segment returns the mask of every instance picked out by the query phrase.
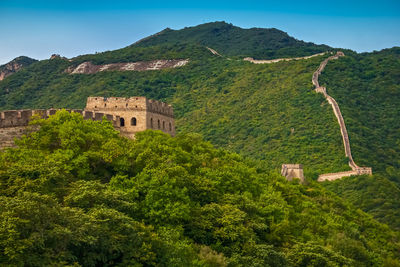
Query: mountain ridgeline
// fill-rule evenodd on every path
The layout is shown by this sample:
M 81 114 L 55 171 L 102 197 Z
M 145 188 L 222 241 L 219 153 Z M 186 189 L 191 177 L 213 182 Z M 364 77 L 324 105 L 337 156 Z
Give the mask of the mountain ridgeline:
M 300 41 L 276 29 L 243 29 L 220 21 L 177 30 L 167 29 L 122 49 L 67 59 L 61 57 L 36 62 L 5 78 L 0 84 L 0 110 L 32 108 L 84 108 L 87 96 L 142 96 L 167 102 L 173 106 L 178 137 L 198 133 L 215 146 L 240 154 L 250 161 L 255 172 L 272 174 L 271 192 L 279 191 L 290 206 L 302 202 L 301 198 L 292 201 L 285 199 L 294 191 L 277 189 L 286 182 L 277 178 L 282 163 L 303 163 L 308 186 L 296 185 L 297 194 L 313 198 L 316 202 L 324 200 L 331 204 L 322 204 L 321 209 L 327 211 L 338 210 L 344 221 L 360 226 L 362 222 L 352 217 L 354 205 L 369 213 L 381 222 L 388 224 L 392 229 L 374 228 L 389 234 L 400 229 L 400 216 L 396 199 L 400 199 L 400 126 L 398 122 L 400 115 L 400 48 L 395 47 L 377 52 L 358 54 L 349 50 L 342 50 L 346 55 L 328 63 L 318 81 L 339 104 L 346 125 L 354 160 L 361 166 L 371 166 L 375 175 L 354 177 L 323 183 L 324 189 L 314 183 L 319 174 L 349 170 L 339 126 L 330 106 L 323 96 L 315 92 L 311 79 L 321 62 L 338 50 L 327 46 Z M 335 223 L 334 219 L 326 217 L 324 222 L 315 222 L 315 226 L 301 230 L 277 218 L 286 208 L 279 209 L 268 220 L 287 230 L 268 228 L 267 233 L 257 226 L 263 219 L 251 221 L 257 237 L 255 244 L 275 244 L 279 249 L 244 247 L 236 243 L 237 252 L 248 250 L 249 254 L 239 254 L 225 247 L 230 242 L 206 235 L 207 229 L 194 228 L 195 223 L 185 219 L 179 230 L 174 230 L 182 248 L 187 240 L 197 245 L 190 248 L 191 253 L 203 254 L 217 261 L 246 264 L 245 258 L 250 259 L 271 256 L 279 263 L 284 262 L 299 266 L 310 261 L 292 263 L 301 252 L 329 255 L 326 266 L 345 265 L 365 266 L 374 256 L 368 252 L 379 245 L 369 243 L 372 237 L 365 237 L 352 229 L 343 230 L 350 247 L 343 247 L 346 252 L 338 252 L 341 244 L 332 244 L 333 240 L 341 240 L 341 230 L 320 229 L 320 223 Z M 144 71 L 114 70 L 89 73 L 68 73 L 86 62 L 98 66 L 113 66 L 141 62 L 154 62 L 159 60 L 187 60 L 186 64 L 178 67 Z M 125 189 L 133 187 L 135 179 L 145 179 L 152 171 L 137 177 L 136 167 L 131 166 L 135 171 L 131 173 L 119 172 L 132 178 L 125 180 L 118 176 L 116 186 L 142 196 L 142 188 Z M 243 60 L 244 56 L 263 60 L 306 56 L 328 52 L 311 58 L 257 65 Z M 268 239 L 272 231 L 295 231 L 295 236 L 303 230 L 302 239 L 291 239 L 287 248 L 285 236 L 279 241 Z M 229 207 L 207 207 L 199 211 L 213 220 L 223 213 L 231 219 L 237 216 L 225 214 Z M 157 207 L 144 223 L 156 226 L 159 236 L 168 233 L 158 227 L 163 218 Z M 201 190 L 210 190 L 208 197 L 215 193 L 210 187 L 216 177 L 224 176 L 225 170 L 221 172 L 209 181 L 195 181 Z M 388 259 L 385 263 L 379 260 L 371 265 L 399 266 L 386 249 L 380 257 Z M 231 205 L 236 197 L 224 195 L 219 205 Z M 334 193 L 344 198 L 331 202 L 325 197 Z M 138 207 L 144 214 L 153 196 Z M 91 174 L 102 182 L 108 182 L 112 174 L 104 170 L 109 176 L 103 181 L 98 173 Z M 198 155 L 207 164 L 217 164 L 205 155 Z M 217 231 L 229 239 L 229 233 L 238 233 L 236 228 L 231 232 Z M 332 239 L 323 243 L 328 237 L 316 236 L 321 230 Z M 254 210 L 241 199 L 244 209 Z M 301 207 L 292 214 L 313 208 Z M 176 149 L 186 149 L 187 144 L 181 143 Z M 180 165 L 184 153 L 175 158 Z M 137 169 L 144 165 L 139 156 Z M 248 236 L 248 229 L 242 229 L 241 234 Z M 397 244 L 397 237 L 390 236 L 390 240 Z M 313 266 L 324 266 L 321 262 L 315 262 Z M 343 213 L 343 207 L 348 205 L 349 210 Z M 144 221 L 140 215 L 133 220 Z M 241 195 L 240 189 L 231 194 Z M 258 201 L 259 193 L 252 192 Z M 368 225 L 378 223 L 371 219 Z M 152 139 L 144 135 L 144 141 Z M 154 137 L 156 143 L 162 137 Z M 259 239 L 258 233 L 266 236 Z M 251 243 L 254 239 L 243 239 Z M 332 247 L 334 252 L 325 250 Z
M 33 63 L 37 61 L 37 60 L 28 57 L 22 56 L 21 56 L 14 59 L 6 64 L 0 66 L 0 81 L 20 70 L 23 68 L 28 66 Z
M 258 59 L 304 56 L 324 52 L 332 48 L 325 45 L 319 45 L 309 42 L 300 41 L 277 29 L 273 28 L 268 29 L 260 28 L 243 29 L 224 22 L 217 22 L 204 24 L 194 27 L 188 27 L 181 30 L 173 30 L 168 28 L 148 38 L 142 39 L 132 46 L 148 47 L 170 43 L 176 44 L 183 43 L 195 43 L 212 48 L 224 55 L 234 57 L 252 57 Z

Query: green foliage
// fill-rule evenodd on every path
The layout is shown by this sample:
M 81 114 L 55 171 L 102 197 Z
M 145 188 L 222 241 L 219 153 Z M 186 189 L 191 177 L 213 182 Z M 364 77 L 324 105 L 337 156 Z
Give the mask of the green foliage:
M 400 229 L 400 189 L 396 184 L 380 174 L 378 174 L 371 176 L 361 176 L 345 178 L 337 181 L 324 183 L 325 187 L 346 199 L 358 207 L 374 216 L 378 220 L 387 224 L 398 230 Z
M 301 185 L 295 182 L 288 182 L 280 176 L 257 169 L 255 163 L 231 152 L 215 148 L 195 134 L 180 135 L 174 138 L 158 131 L 139 132 L 133 141 L 119 136 L 108 121 L 96 122 L 83 120 L 80 115 L 61 111 L 48 119 L 35 122 L 41 128 L 18 141 L 19 147 L 0 152 L 0 255 L 0 265 L 29 266 L 69 265 L 82 266 L 291 266 L 381 266 L 385 264 L 399 264 L 398 251 L 400 247 L 398 234 L 343 201 L 317 184 Z
M 392 48 L 379 52 L 359 54 L 350 54 L 336 61 L 330 62 L 321 76 L 321 84 L 326 86 L 329 94 L 337 100 L 345 120 L 351 142 L 353 157 L 360 166 L 372 166 L 374 170 L 383 173 L 391 166 L 396 170 L 400 170 L 400 125 L 398 121 L 400 114 L 399 104 L 400 100 L 400 48 Z M 400 185 L 400 181 L 396 182 Z
M 321 84 L 327 87 L 328 93 L 335 98 L 340 106 L 349 134 L 353 157 L 359 166 L 371 166 L 377 175 L 370 177 L 354 177 L 326 184 L 327 188 L 339 194 L 358 207 L 371 214 L 380 221 L 388 224 L 398 230 L 400 226 L 400 217 L 398 204 L 400 199 L 400 126 L 398 122 L 400 115 L 399 105 L 400 101 L 400 76 L 399 72 L 400 66 L 400 48 L 396 47 L 378 52 L 358 54 L 346 53 L 346 56 L 338 60 L 330 62 L 321 76 Z
M 87 97 L 95 95 L 112 96 L 122 96 L 143 95 L 150 98 L 164 100 L 173 105 L 176 118 L 177 130 L 182 133 L 198 132 L 215 145 L 264 161 L 260 166 L 269 169 L 279 169 L 282 163 L 299 162 L 304 164 L 306 173 L 309 177 L 316 178 L 316 174 L 349 169 L 344 155 L 340 133 L 336 120 L 330 107 L 321 96 L 313 92 L 310 82 L 310 75 L 320 62 L 321 58 L 304 61 L 284 62 L 268 65 L 256 65 L 246 62 L 229 60 L 213 57 L 202 59 L 195 59 L 185 67 L 169 70 L 141 72 L 105 72 L 92 75 L 69 75 L 62 72 L 67 66 L 68 62 L 57 60 L 36 63 L 44 64 L 38 69 L 48 69 L 49 73 L 42 73 L 34 84 L 28 77 L 36 71 L 33 66 L 12 76 L 0 83 L 0 88 L 9 88 L 10 93 L 4 95 L 3 108 L 43 108 L 56 107 L 83 108 Z M 24 79 L 28 81 L 21 88 L 19 84 L 13 84 Z
M 243 29 L 221 22 L 205 24 L 177 31 L 168 29 L 128 47 L 113 51 L 77 57 L 70 61 L 59 58 L 36 62 L 0 82 L 0 109 L 45 108 L 84 108 L 87 96 L 131 96 L 138 95 L 165 101 L 173 105 L 178 133 L 199 133 L 214 145 L 258 160 L 258 168 L 278 173 L 282 163 L 303 163 L 307 178 L 316 179 L 317 174 L 348 170 L 339 128 L 331 108 L 321 95 L 312 91 L 311 76 L 324 57 L 265 65 L 256 65 L 240 60 L 245 56 L 264 58 L 303 56 L 328 50 L 327 46 L 318 46 L 298 41 L 275 29 Z M 353 188 L 344 182 L 343 186 L 338 186 L 336 192 L 382 221 L 397 229 L 399 218 L 394 200 L 399 199 L 400 195 L 387 179 L 400 185 L 400 162 L 399 95 L 400 48 L 392 48 L 378 52 L 358 54 L 351 51 L 345 51 L 346 56 L 330 62 L 320 77 L 320 82 L 337 101 L 340 106 L 349 134 L 354 160 L 361 166 L 372 166 L 374 173 L 380 174 L 376 180 L 364 179 L 369 183 Z M 103 182 L 118 178 L 126 183 L 125 176 L 114 176 L 115 172 L 110 170 L 109 161 L 114 155 L 99 155 L 98 150 L 104 151 L 109 147 L 119 147 L 110 142 L 103 148 L 97 147 L 90 151 L 90 155 L 74 158 L 83 148 L 54 155 L 43 164 L 43 172 L 50 172 L 61 178 L 66 174 L 93 179 L 100 172 L 108 172 Z M 88 75 L 70 75 L 64 72 L 69 67 L 88 61 L 98 64 L 174 58 L 190 58 L 189 64 L 181 68 L 157 71 L 135 72 L 104 72 Z M 174 197 L 182 201 L 186 196 L 178 192 L 172 192 L 167 203 L 160 203 L 161 196 L 156 193 L 149 195 L 147 201 L 154 201 L 175 211 L 180 210 L 171 221 L 178 221 L 187 217 L 187 205 L 180 206 L 174 202 Z M 205 204 L 206 196 L 216 198 L 217 192 L 208 191 L 211 185 L 198 181 L 203 191 L 199 192 L 199 201 Z M 40 171 L 19 165 L 14 172 L 40 176 Z M 154 220 L 164 220 L 168 215 L 154 208 L 147 208 Z M 21 157 L 30 166 L 40 163 L 26 151 Z M 72 160 L 75 167 L 71 170 L 55 167 L 57 162 L 67 162 Z M 118 168 L 125 169 L 127 157 L 119 157 Z M 223 57 L 212 55 L 205 46 L 216 49 Z M 139 178 L 146 181 L 153 173 L 143 173 Z M 41 187 L 52 186 L 36 182 L 29 187 Z M 154 186 L 168 187 L 162 181 L 156 181 Z M 81 140 L 69 140 L 72 146 Z M 350 195 L 362 195 L 361 201 Z M 374 198 L 382 193 L 389 197 Z M 174 172 L 185 172 L 177 167 Z M 232 190 L 228 184 L 223 190 Z M 182 180 L 173 185 L 178 188 Z M 93 170 L 88 162 L 93 162 Z M 45 157 L 39 150 L 38 155 Z
M 7 66 L 7 64 L 15 65 L 13 64 L 15 64 L 23 66 L 21 67 L 26 67 L 37 61 L 37 60 L 24 56 L 20 56 L 5 64 L 4 65 L 0 65 L 0 72 L 5 71 L 9 71 L 9 69 Z
M 154 35 L 144 39 L 131 46 L 138 47 L 149 47 L 164 44 L 194 43 L 209 47 L 216 50 L 222 55 L 240 57 L 252 57 L 261 59 L 304 56 L 324 52 L 331 49 L 329 46 L 303 42 L 291 37 L 286 33 L 273 28 L 269 29 L 255 28 L 247 29 L 243 29 L 224 22 L 214 22 L 200 25 L 193 27 L 188 27 L 181 30 L 172 30 L 168 28 Z

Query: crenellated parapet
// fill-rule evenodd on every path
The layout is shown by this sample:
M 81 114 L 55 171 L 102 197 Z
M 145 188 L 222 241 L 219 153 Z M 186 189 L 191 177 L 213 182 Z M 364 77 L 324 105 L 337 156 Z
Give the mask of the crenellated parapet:
M 147 102 L 147 110 L 150 112 L 157 113 L 163 115 L 168 116 L 173 118 L 173 110 L 172 106 L 166 103 L 155 100 L 153 100 L 149 99 Z
M 2 128 L 28 126 L 33 117 L 37 117 L 45 119 L 54 114 L 61 109 L 35 109 L 33 110 L 8 110 L 0 112 L 0 128 Z M 100 112 L 96 112 L 86 111 L 78 109 L 64 109 L 67 111 L 81 114 L 85 118 L 83 119 L 88 119 L 92 120 L 99 121 L 105 116 L 107 120 L 111 121 L 114 127 L 119 127 L 120 120 L 118 116 L 113 115 Z
M 173 110 L 172 106 L 160 101 L 149 99 L 145 97 L 103 97 L 96 96 L 92 97 L 88 97 L 85 111 L 97 112 L 119 116 L 119 125 L 121 134 L 132 139 L 136 133 L 149 129 L 160 130 L 173 136 L 175 135 L 175 128 Z
M 54 114 L 61 109 L 36 109 L 34 110 L 9 110 L 0 112 L 0 149 L 14 146 L 14 138 L 19 138 L 23 135 L 27 133 L 29 123 L 33 118 L 37 117 L 45 119 Z M 101 121 L 104 116 L 107 120 L 111 121 L 115 129 L 120 130 L 120 117 L 105 113 L 99 112 L 86 111 L 78 109 L 64 109 L 67 111 L 81 114 L 85 120 Z
M 131 112 L 140 111 L 145 111 L 155 113 L 173 118 L 173 110 L 172 106 L 166 103 L 160 101 L 149 99 L 145 97 L 88 97 L 86 106 L 85 110 L 102 111 L 109 111 L 113 112 L 120 111 L 133 111 Z

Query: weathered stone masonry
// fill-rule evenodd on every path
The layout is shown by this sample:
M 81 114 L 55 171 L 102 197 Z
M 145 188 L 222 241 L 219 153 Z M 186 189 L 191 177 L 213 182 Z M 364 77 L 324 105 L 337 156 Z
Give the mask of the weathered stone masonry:
M 101 120 L 105 116 L 122 135 L 132 139 L 135 133 L 149 129 L 161 130 L 173 136 L 175 135 L 175 127 L 173 115 L 173 110 L 171 106 L 165 103 L 141 97 L 122 98 L 118 97 L 107 98 L 101 97 L 88 97 L 87 104 L 85 110 L 74 109 L 66 111 L 80 113 L 85 119 L 96 120 Z M 20 137 L 26 133 L 29 123 L 33 115 L 37 115 L 41 118 L 47 118 L 57 112 L 57 109 L 51 109 L 47 110 L 41 109 L 35 110 L 11 110 L 0 112 L 0 148 L 10 147 L 14 145 L 14 137 Z
M 175 135 L 175 126 L 172 106 L 165 103 L 154 100 L 148 99 L 145 97 L 132 97 L 128 98 L 118 97 L 112 97 L 108 98 L 100 97 L 88 97 L 85 111 L 101 112 L 105 114 L 110 114 L 115 116 L 119 116 L 120 131 L 122 135 L 131 138 L 133 137 L 135 133 L 149 129 L 161 130 L 173 136 Z
M 281 172 L 282 176 L 284 176 L 290 181 L 294 179 L 292 178 L 299 178 L 302 183 L 304 182 L 303 166 L 300 164 L 282 164 L 282 168 Z

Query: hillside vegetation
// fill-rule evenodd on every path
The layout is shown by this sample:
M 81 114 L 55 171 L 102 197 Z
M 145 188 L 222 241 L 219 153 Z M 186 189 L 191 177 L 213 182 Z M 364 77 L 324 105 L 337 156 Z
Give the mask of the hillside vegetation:
M 35 122 L 42 128 L 18 142 L 19 147 L 0 152 L 0 246 L 0 264 L 10 266 L 205 266 L 399 266 L 399 236 L 386 226 L 375 221 L 371 217 L 349 205 L 317 184 L 304 186 L 295 182 L 289 183 L 284 178 L 258 170 L 253 163 L 234 153 L 215 148 L 195 134 L 179 135 L 174 139 L 160 132 L 150 131 L 139 133 L 134 141 L 121 137 L 109 122 L 84 121 L 81 115 L 62 111 L 48 119 Z
M 346 178 L 332 182 L 327 182 L 323 185 L 330 190 L 336 193 L 356 206 L 374 216 L 379 221 L 389 224 L 396 230 L 400 230 L 400 189 L 395 183 L 387 179 L 387 175 L 383 176 L 379 174 L 376 174 L 372 176 L 362 176 Z
M 0 66 L 0 81 L 9 76 L 13 74 L 23 68 L 28 66 L 37 61 L 37 60 L 25 56 L 21 56 L 14 59 L 6 64 Z
M 260 28 L 243 29 L 224 22 L 214 22 L 200 25 L 193 27 L 187 27 L 181 30 L 173 30 L 168 28 L 154 35 L 144 39 L 131 46 L 136 47 L 149 47 L 166 43 L 170 44 L 181 43 L 194 43 L 209 47 L 216 50 L 222 55 L 238 57 L 252 57 L 258 59 L 267 59 L 287 57 L 306 56 L 331 50 L 330 46 L 322 45 L 317 45 L 313 43 L 298 40 L 290 36 L 286 33 L 277 29 L 272 28 L 268 29 Z
M 345 170 L 349 169 L 344 153 L 339 128 L 330 107 L 321 96 L 315 93 L 310 82 L 310 74 L 317 68 L 322 57 L 318 57 L 308 60 L 292 62 L 282 62 L 270 65 L 256 65 L 246 62 L 222 59 L 211 54 L 207 49 L 208 58 L 191 60 L 188 65 L 177 69 L 147 72 L 112 72 L 89 75 L 69 75 L 63 72 L 69 62 L 57 59 L 40 62 L 1 83 L 0 88 L 7 88 L 11 92 L 4 95 L 0 102 L 4 109 L 33 107 L 40 108 L 59 107 L 84 108 L 87 96 L 129 96 L 140 95 L 163 100 L 173 105 L 178 132 L 197 132 L 217 146 L 229 148 L 234 151 L 264 161 L 263 165 L 268 169 L 279 169 L 282 163 L 295 162 L 303 163 L 309 176 L 315 178 L 318 173 Z
M 392 173 L 394 169 L 400 170 L 400 111 L 399 107 L 400 101 L 400 48 L 393 48 L 374 53 L 352 54 L 335 61 L 330 62 L 321 76 L 321 84 L 327 87 L 328 93 L 335 98 L 339 105 L 346 122 L 347 128 L 350 134 L 353 156 L 360 165 L 373 166 L 375 171 Z
M 222 147 L 257 160 L 258 168 L 278 173 L 282 163 L 303 163 L 307 179 L 315 179 L 318 174 L 348 170 L 338 123 L 330 106 L 321 95 L 314 92 L 311 82 L 312 74 L 327 55 L 305 60 L 256 65 L 240 60 L 245 56 L 266 59 L 276 57 L 304 56 L 317 52 L 327 51 L 328 47 L 309 45 L 310 51 L 303 50 L 308 46 L 276 30 L 266 29 L 243 29 L 224 23 L 210 23 L 177 31 L 169 29 L 122 49 L 77 57 L 70 61 L 59 58 L 37 62 L 0 82 L 0 110 L 28 108 L 84 108 L 87 96 L 144 96 L 173 104 L 178 133 L 198 133 L 217 147 Z M 400 124 L 399 73 L 400 66 L 399 47 L 378 52 L 358 54 L 344 50 L 346 56 L 329 63 L 320 77 L 320 84 L 327 87 L 328 93 L 339 103 L 349 135 L 354 160 L 361 166 L 371 166 L 379 179 L 364 179 L 369 183 L 359 187 L 352 187 L 351 182 L 329 188 L 372 214 L 378 219 L 398 229 L 399 217 L 392 199 L 400 199 L 399 192 L 388 185 L 400 186 Z M 142 72 L 116 72 L 70 75 L 64 72 L 69 67 L 88 61 L 97 64 L 163 59 L 188 59 L 190 64 L 178 69 Z M 215 49 L 223 56 L 213 55 L 205 46 Z M 381 192 L 379 201 L 375 201 L 374 188 Z M 354 189 L 354 195 L 362 195 L 361 200 L 349 196 Z M 274 50 L 277 54 L 262 54 Z
M 326 184 L 327 188 L 335 192 L 371 214 L 380 221 L 385 222 L 397 229 L 400 229 L 400 217 L 398 204 L 400 199 L 400 126 L 399 122 L 400 114 L 400 48 L 392 48 L 373 53 L 355 54 L 349 54 L 338 61 L 330 62 L 321 76 L 321 84 L 327 87 L 328 93 L 334 97 L 340 106 L 350 137 L 353 157 L 360 166 L 372 166 L 374 172 L 379 174 L 371 177 L 361 177 L 345 179 Z

